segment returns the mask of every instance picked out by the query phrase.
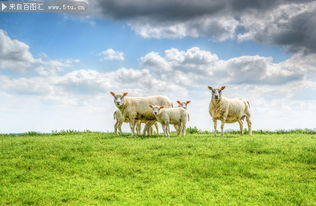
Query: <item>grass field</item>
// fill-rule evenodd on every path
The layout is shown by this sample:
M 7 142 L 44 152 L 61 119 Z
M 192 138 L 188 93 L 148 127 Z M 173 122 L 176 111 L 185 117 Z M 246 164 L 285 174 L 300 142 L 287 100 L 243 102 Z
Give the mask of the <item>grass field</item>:
M 316 205 L 316 134 L 296 133 L 269 133 L 265 134 L 255 133 L 253 137 L 239 135 L 232 133 L 227 133 L 226 137 L 213 137 L 210 133 L 190 134 L 184 137 L 176 137 L 166 138 L 161 136 L 145 137 L 116 136 L 110 133 L 96 133 L 92 132 L 70 133 L 64 132 L 51 135 L 40 135 L 33 133 L 18 136 L 0 135 L 1 143 L 1 155 L 0 205 L 7 205 L 183 205 L 312 205 Z

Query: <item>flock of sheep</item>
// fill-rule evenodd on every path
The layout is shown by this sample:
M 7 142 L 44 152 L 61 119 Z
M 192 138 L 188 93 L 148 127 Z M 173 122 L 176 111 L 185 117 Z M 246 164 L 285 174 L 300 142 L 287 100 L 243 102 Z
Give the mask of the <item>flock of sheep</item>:
M 157 121 L 161 124 L 165 136 L 170 136 L 170 124 L 173 124 L 178 135 L 184 136 L 186 133 L 186 124 L 189 119 L 189 115 L 187 111 L 187 106 L 191 101 L 185 101 L 183 102 L 177 101 L 179 107 L 174 107 L 168 97 L 164 96 L 134 97 L 127 97 L 128 93 L 116 94 L 114 92 L 110 92 L 114 99 L 114 103 L 118 109 L 114 113 L 114 118 L 116 121 L 114 127 L 115 133 L 120 134 L 123 122 L 129 123 L 131 130 L 131 135 L 135 136 L 135 128 L 137 136 L 141 134 L 141 124 L 145 122 L 145 127 L 143 131 L 143 135 L 152 135 L 153 131 L 153 126 L 155 126 L 157 134 L 159 132 Z M 238 122 L 240 127 L 240 134 L 243 135 L 243 120 L 246 119 L 249 135 L 252 135 L 250 105 L 248 101 L 240 98 L 238 99 L 231 99 L 222 97 L 222 92 L 225 88 L 225 86 L 218 88 L 213 88 L 209 86 L 209 90 L 211 90 L 212 94 L 211 100 L 209 106 L 209 114 L 210 114 L 214 124 L 214 136 L 217 132 L 217 120 L 221 121 L 221 135 L 224 136 L 224 123 L 233 123 Z

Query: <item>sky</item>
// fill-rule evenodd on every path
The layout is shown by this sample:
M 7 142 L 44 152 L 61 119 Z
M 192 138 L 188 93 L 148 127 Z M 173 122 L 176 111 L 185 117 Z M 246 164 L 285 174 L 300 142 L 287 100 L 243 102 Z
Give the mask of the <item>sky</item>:
M 81 14 L 53 13 L 0 13 L 0 133 L 17 133 L 30 131 L 47 132 L 67 129 L 112 132 L 114 124 L 113 113 L 116 109 L 110 91 L 117 93 L 129 92 L 128 96 L 140 96 L 167 95 L 173 102 L 191 100 L 188 109 L 190 116 L 189 126 L 196 126 L 201 129 L 211 131 L 213 126 L 208 110 L 211 96 L 208 86 L 217 87 L 226 86 L 222 96 L 230 98 L 244 98 L 250 102 L 253 125 L 253 129 L 276 130 L 281 129 L 316 128 L 316 1 L 306 0 L 194 0 L 151 0 L 86 0 L 89 6 L 88 12 Z M 239 129 L 238 124 L 226 124 L 225 129 Z M 123 130 L 129 132 L 128 126 L 124 125 Z

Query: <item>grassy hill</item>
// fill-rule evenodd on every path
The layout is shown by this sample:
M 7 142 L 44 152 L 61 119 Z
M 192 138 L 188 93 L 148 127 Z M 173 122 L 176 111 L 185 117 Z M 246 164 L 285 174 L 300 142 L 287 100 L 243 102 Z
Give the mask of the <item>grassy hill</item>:
M 8 135 L 0 135 L 1 142 L 0 183 L 0 205 L 253 205 L 316 205 L 316 134 L 296 133 L 257 133 L 252 137 L 229 133 L 224 137 L 215 137 L 208 133 L 189 134 L 184 137 L 176 137 L 166 138 L 161 136 L 145 137 L 116 136 L 110 133 L 95 133 L 91 132 L 73 133 L 64 132 L 51 135 L 40 135 L 33 133 L 18 136 Z

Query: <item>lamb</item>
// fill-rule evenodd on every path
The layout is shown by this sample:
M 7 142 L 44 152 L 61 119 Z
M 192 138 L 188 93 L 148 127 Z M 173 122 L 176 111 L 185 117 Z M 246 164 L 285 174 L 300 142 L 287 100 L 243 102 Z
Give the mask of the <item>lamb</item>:
M 227 123 L 233 123 L 238 122 L 240 126 L 240 133 L 242 136 L 243 132 L 243 121 L 245 117 L 247 122 L 248 127 L 249 135 L 252 136 L 252 129 L 251 127 L 252 123 L 250 117 L 251 117 L 250 110 L 250 106 L 249 102 L 245 100 L 240 98 L 238 99 L 231 99 L 223 97 L 222 96 L 222 92 L 225 88 L 225 85 L 218 89 L 215 89 L 210 86 L 208 86 L 209 90 L 213 91 L 212 92 L 212 97 L 211 101 L 209 105 L 209 112 L 213 120 L 214 124 L 214 134 L 216 137 L 217 127 L 217 120 L 221 120 L 221 135 L 224 136 L 224 124 Z
M 181 107 L 187 110 L 187 105 L 192 101 L 188 100 L 190 101 L 184 101 L 182 102 L 178 100 L 177 103 L 178 103 L 178 107 Z M 188 112 L 188 121 L 190 121 L 190 116 Z
M 129 120 L 129 122 L 131 130 L 131 135 L 134 136 L 135 134 L 135 127 L 136 123 L 138 120 L 145 121 L 146 123 L 143 134 L 147 131 L 148 131 L 151 126 L 155 123 L 156 119 L 150 108 L 149 109 L 148 104 L 156 104 L 164 106 L 168 108 L 173 106 L 172 103 L 167 97 L 163 96 L 136 97 L 125 97 L 129 94 L 128 93 L 118 94 L 113 93 L 115 92 L 110 92 L 111 94 L 114 98 L 114 102 L 116 106 L 121 112 L 124 118 Z
M 122 113 L 121 114 L 120 110 L 116 110 L 113 115 L 114 116 L 114 120 L 116 120 L 115 124 L 114 125 L 114 132 L 117 134 L 122 134 L 121 127 L 124 122 L 127 123 L 130 121 L 128 119 L 124 119 Z M 136 131 L 137 135 L 140 135 L 141 133 L 141 123 L 146 123 L 147 122 L 137 121 L 136 126 Z M 151 127 L 150 126 L 149 131 L 143 131 L 145 132 L 149 135 L 152 135 L 153 131 L 153 128 Z M 152 126 L 155 126 L 157 134 L 159 133 L 158 123 L 156 121 L 155 124 Z
M 130 121 L 128 119 L 124 119 L 124 118 L 121 112 L 119 111 L 121 110 L 116 110 L 113 115 L 114 116 L 114 120 L 116 120 L 115 124 L 114 125 L 114 132 L 117 134 L 122 134 L 122 132 L 121 127 L 124 122 L 127 123 Z M 141 122 L 137 122 L 136 127 L 136 131 L 137 135 L 140 135 L 141 127 Z
M 184 101 L 182 102 L 178 100 L 177 103 L 178 103 L 178 107 L 183 107 L 181 108 L 187 109 L 187 105 L 192 101 L 188 100 L 190 101 Z
M 164 108 L 164 106 L 153 105 L 149 104 L 151 105 L 148 105 L 151 109 L 157 120 L 157 121 L 161 123 L 163 130 L 165 136 L 170 136 L 170 129 L 169 124 L 174 124 L 174 125 L 177 130 L 177 135 L 179 136 L 180 135 L 184 136 L 186 133 L 186 124 L 188 115 L 186 110 L 185 109 L 181 107 L 171 108 Z

